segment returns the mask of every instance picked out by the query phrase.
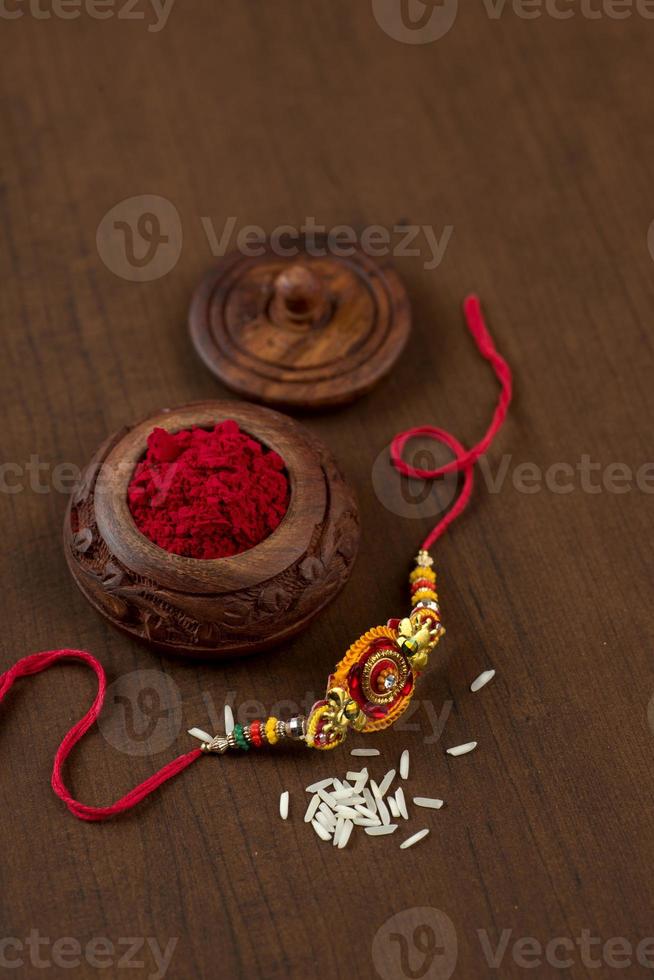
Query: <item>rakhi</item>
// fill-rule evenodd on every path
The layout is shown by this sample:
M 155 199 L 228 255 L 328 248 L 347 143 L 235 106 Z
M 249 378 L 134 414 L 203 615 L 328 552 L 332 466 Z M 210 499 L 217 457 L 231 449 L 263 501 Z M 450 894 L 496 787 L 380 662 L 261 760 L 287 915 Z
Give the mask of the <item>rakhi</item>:
M 473 489 L 475 464 L 490 446 L 505 419 L 512 398 L 512 375 L 508 364 L 497 351 L 483 319 L 479 299 L 473 295 L 464 302 L 465 321 L 482 357 L 490 363 L 502 389 L 490 426 L 481 441 L 467 451 L 451 433 L 431 425 L 415 428 L 396 436 L 391 446 L 391 462 L 403 476 L 429 480 L 459 471 L 463 476 L 461 488 L 454 504 L 423 542 L 410 575 L 411 609 L 407 617 L 389 619 L 385 626 L 375 626 L 353 643 L 328 679 L 325 697 L 314 705 L 307 716 L 297 715 L 285 721 L 274 717 L 244 725 L 236 724 L 232 731 L 211 736 L 197 728 L 189 731 L 202 742 L 201 746 L 175 759 L 115 803 L 105 807 L 88 806 L 74 799 L 63 780 L 63 768 L 71 751 L 98 718 L 106 694 L 106 676 L 100 661 L 85 651 L 66 649 L 28 655 L 0 676 L 0 703 L 18 678 L 38 673 L 63 660 L 76 660 L 90 666 L 98 678 L 98 693 L 88 713 L 69 731 L 56 752 L 51 783 L 54 791 L 77 818 L 89 821 L 101 821 L 127 811 L 205 754 L 222 754 L 230 750 L 245 752 L 289 740 L 300 742 L 315 750 L 332 750 L 342 744 L 350 730 L 370 734 L 391 727 L 408 708 L 420 677 L 445 632 L 442 622 L 434 568 L 429 550 L 468 505 Z M 407 441 L 420 436 L 435 439 L 450 448 L 455 459 L 434 470 L 414 468 L 401 458 Z

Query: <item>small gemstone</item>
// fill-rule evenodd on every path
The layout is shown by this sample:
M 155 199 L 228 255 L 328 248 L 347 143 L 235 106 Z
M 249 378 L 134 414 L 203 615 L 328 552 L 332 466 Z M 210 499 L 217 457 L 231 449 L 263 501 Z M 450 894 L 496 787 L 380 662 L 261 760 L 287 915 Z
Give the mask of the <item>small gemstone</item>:
M 395 686 L 397 678 L 394 675 L 390 674 L 384 678 L 384 686 L 387 690 L 391 690 Z

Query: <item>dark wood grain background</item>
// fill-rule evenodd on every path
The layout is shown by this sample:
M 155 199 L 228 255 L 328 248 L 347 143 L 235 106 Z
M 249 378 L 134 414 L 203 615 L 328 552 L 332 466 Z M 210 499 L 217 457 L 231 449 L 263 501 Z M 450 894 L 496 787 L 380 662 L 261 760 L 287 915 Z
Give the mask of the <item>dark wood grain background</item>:
M 593 20 L 575 3 L 571 19 L 523 18 L 510 7 L 493 19 L 482 3 L 462 4 L 450 33 L 430 44 L 402 44 L 380 29 L 369 1 L 178 0 L 162 30 L 143 1 L 144 20 L 113 16 L 37 17 L 25 2 L 17 19 L 0 18 L 2 417 L 2 508 L 0 668 L 35 650 L 75 645 L 97 653 L 116 682 L 103 731 L 93 730 L 76 752 L 68 774 L 78 799 L 106 804 L 190 745 L 185 727 L 209 727 L 228 696 L 247 712 L 319 693 L 332 663 L 357 634 L 404 608 L 407 563 L 434 520 L 379 462 L 394 433 L 414 424 L 445 424 L 470 445 L 485 429 L 497 394 L 494 379 L 475 354 L 460 317 L 460 301 L 471 288 L 480 293 L 499 345 L 516 370 L 516 402 L 468 513 L 436 549 L 445 622 L 442 667 L 425 682 L 412 728 L 379 737 L 381 775 L 407 746 L 413 759 L 410 793 L 445 797 L 447 808 L 411 819 L 434 830 L 418 848 L 401 853 L 396 839 L 356 838 L 345 853 L 323 845 L 302 821 L 305 784 L 348 767 L 348 753 L 317 759 L 308 752 L 202 761 L 133 814 L 104 826 L 76 823 L 49 789 L 54 748 L 94 695 L 93 676 L 72 664 L 22 683 L 0 708 L 0 936 L 4 976 L 155 976 L 152 947 L 176 939 L 169 977 L 445 977 L 454 952 L 451 936 L 431 966 L 413 945 L 422 912 L 386 926 L 399 911 L 430 907 L 450 918 L 458 940 L 457 978 L 644 976 L 651 972 L 635 948 L 654 932 L 651 874 L 653 833 L 652 698 L 652 472 L 638 470 L 652 458 L 654 266 L 647 239 L 654 212 L 651 92 L 654 23 L 633 7 L 596 2 Z M 228 395 L 196 359 L 184 325 L 192 291 L 212 261 L 207 222 L 220 234 L 228 217 L 271 231 L 280 224 L 416 225 L 454 229 L 442 262 L 433 270 L 423 233 L 417 255 L 394 258 L 412 296 L 416 327 L 391 378 L 362 402 L 306 423 L 332 447 L 358 494 L 364 523 L 362 553 L 348 588 L 303 637 L 273 653 L 216 667 L 164 658 L 111 631 L 78 594 L 65 566 L 60 533 L 66 504 L 60 463 L 82 465 L 108 433 L 160 406 Z M 107 266 L 95 243 L 100 221 L 119 201 L 159 194 L 178 211 L 184 239 L 175 268 L 151 282 L 131 282 Z M 117 951 L 104 971 L 85 959 L 71 970 L 53 963 L 53 943 L 107 939 Z M 593 472 L 548 471 L 571 492 L 556 492 L 532 478 L 556 464 L 582 465 L 586 456 Z M 494 684 L 475 697 L 467 685 L 488 664 L 499 670 Z M 471 737 L 480 740 L 476 754 L 451 760 L 443 749 Z M 136 972 L 119 963 L 128 937 L 141 937 Z M 523 938 L 568 941 L 538 956 Z M 507 946 L 498 969 L 487 961 L 484 943 Z M 279 821 L 280 790 L 290 789 L 292 820 Z M 47 942 L 36 959 L 26 942 L 35 933 Z M 576 940 L 591 936 L 592 963 Z

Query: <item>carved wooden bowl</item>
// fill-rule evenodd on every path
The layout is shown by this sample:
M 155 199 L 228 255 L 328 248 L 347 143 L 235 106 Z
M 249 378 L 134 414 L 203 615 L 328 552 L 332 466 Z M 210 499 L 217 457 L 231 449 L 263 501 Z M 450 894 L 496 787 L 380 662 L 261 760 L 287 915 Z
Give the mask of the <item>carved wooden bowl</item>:
M 64 544 L 67 563 L 82 593 L 113 625 L 162 649 L 185 655 L 210 657 L 248 653 L 277 644 L 302 630 L 342 589 L 350 575 L 360 541 L 357 504 L 328 449 L 304 428 L 278 412 L 235 401 L 210 401 L 162 411 L 130 428 L 122 429 L 103 444 L 89 464 L 70 500 L 65 520 Z M 286 515 L 273 533 L 259 545 L 236 556 L 208 561 L 179 556 L 159 548 L 139 531 L 129 511 L 127 492 L 135 467 L 145 454 L 147 437 L 156 426 L 172 432 L 195 426 L 207 428 L 231 418 L 246 432 L 283 457 L 290 484 L 290 501 Z

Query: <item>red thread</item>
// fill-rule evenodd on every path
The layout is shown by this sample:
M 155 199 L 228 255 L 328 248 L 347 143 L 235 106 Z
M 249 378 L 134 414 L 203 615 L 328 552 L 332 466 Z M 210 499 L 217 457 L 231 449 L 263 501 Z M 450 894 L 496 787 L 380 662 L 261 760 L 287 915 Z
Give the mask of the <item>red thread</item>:
M 84 651 L 64 649 L 30 655 L 24 658 L 0 676 L 0 704 L 17 679 L 40 672 L 63 660 L 77 660 L 91 667 L 98 679 L 98 691 L 92 706 L 86 714 L 67 734 L 59 747 L 55 756 L 51 784 L 54 791 L 65 804 L 73 815 L 82 820 L 91 821 L 102 821 L 128 811 L 167 781 L 188 767 L 204 753 L 199 749 L 193 750 L 167 764 L 158 772 L 133 789 L 113 805 L 102 807 L 95 807 L 82 804 L 73 798 L 64 781 L 63 768 L 71 751 L 97 719 L 103 706 L 106 690 L 106 677 L 103 667 L 96 658 Z
M 206 560 L 229 557 L 250 549 L 268 537 L 277 527 L 287 511 L 289 499 L 289 483 L 281 457 L 241 430 L 235 421 L 227 420 L 208 430 L 197 427 L 172 433 L 158 427 L 148 436 L 146 457 L 137 465 L 128 490 L 130 511 L 139 530 L 154 543 L 167 551 L 187 557 Z
M 482 357 L 490 363 L 501 386 L 501 391 L 491 423 L 483 438 L 471 450 L 466 450 L 454 435 L 439 427 L 427 426 L 412 428 L 397 435 L 391 443 L 391 462 L 401 474 L 409 477 L 426 480 L 434 479 L 455 471 L 463 473 L 463 483 L 455 503 L 425 539 L 421 547 L 427 551 L 444 533 L 453 522 L 468 506 L 474 485 L 474 467 L 479 458 L 487 451 L 503 424 L 512 398 L 512 373 L 510 367 L 497 350 L 484 320 L 479 297 L 472 295 L 466 298 L 463 305 L 467 326 Z M 419 469 L 407 464 L 401 456 L 408 441 L 419 436 L 426 436 L 439 441 L 450 448 L 455 456 L 454 460 L 434 470 Z

